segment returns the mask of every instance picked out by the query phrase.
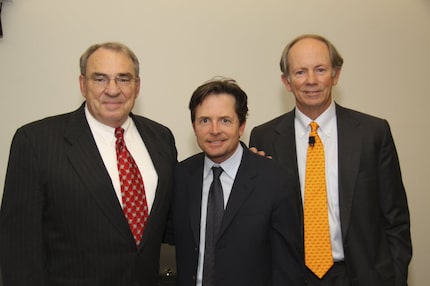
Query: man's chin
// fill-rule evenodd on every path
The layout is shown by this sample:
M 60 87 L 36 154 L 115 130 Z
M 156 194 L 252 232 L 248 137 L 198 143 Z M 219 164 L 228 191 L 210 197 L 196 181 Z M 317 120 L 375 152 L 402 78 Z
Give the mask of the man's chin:
M 216 152 L 212 152 L 208 151 L 210 152 L 205 152 L 206 156 L 214 162 L 219 163 L 224 157 L 225 156 L 224 153 Z

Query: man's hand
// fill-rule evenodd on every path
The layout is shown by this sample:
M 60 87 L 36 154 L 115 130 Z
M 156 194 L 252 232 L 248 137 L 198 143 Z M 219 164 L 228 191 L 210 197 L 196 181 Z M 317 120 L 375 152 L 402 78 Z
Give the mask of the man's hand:
M 272 159 L 272 156 L 266 156 L 265 152 L 261 150 L 260 151 L 255 148 L 256 147 L 253 147 L 249 148 L 250 151 L 261 156 L 263 156 L 267 158 Z

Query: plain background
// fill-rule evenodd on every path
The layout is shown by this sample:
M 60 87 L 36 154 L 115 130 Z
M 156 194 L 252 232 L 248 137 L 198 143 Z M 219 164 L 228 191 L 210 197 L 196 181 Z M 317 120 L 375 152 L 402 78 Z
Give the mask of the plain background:
M 233 77 L 248 94 L 250 111 L 244 140 L 247 144 L 251 128 L 292 109 L 294 105 L 293 96 L 285 90 L 280 80 L 279 59 L 283 48 L 293 38 L 302 33 L 316 33 L 325 36 L 335 44 L 345 61 L 339 83 L 334 92 L 334 99 L 342 105 L 389 120 L 398 151 L 411 213 L 414 254 L 410 269 L 409 285 L 427 285 L 430 232 L 429 227 L 430 209 L 427 205 L 430 197 L 429 188 L 425 181 L 430 175 L 430 153 L 426 147 L 430 144 L 429 128 L 425 125 L 430 106 L 430 0 L 259 0 L 150 0 L 76 0 L 70 1 L 48 0 L 15 0 L 3 3 L 2 19 L 4 36 L 0 41 L 0 120 L 1 124 L 0 149 L 0 184 L 3 185 L 11 139 L 16 129 L 25 123 L 48 116 L 71 111 L 79 107 L 83 99 L 79 92 L 78 79 L 79 72 L 78 59 L 87 47 L 96 42 L 117 41 L 125 43 L 137 54 L 141 64 L 142 88 L 134 112 L 147 116 L 170 127 L 175 136 L 180 160 L 198 152 L 187 107 L 191 94 L 197 86 L 215 76 Z

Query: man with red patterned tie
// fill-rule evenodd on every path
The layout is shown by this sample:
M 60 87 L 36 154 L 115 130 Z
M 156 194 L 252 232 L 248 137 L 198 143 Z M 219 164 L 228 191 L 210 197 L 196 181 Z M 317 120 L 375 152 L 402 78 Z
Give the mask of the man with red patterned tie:
M 37 286 L 54 285 L 58 286 L 157 285 L 160 248 L 164 233 L 171 196 L 173 168 L 177 161 L 177 152 L 171 130 L 147 118 L 135 115 L 131 112 L 140 90 L 139 63 L 134 53 L 127 47 L 119 43 L 105 43 L 91 46 L 80 58 L 81 74 L 79 78 L 80 89 L 85 101 L 76 111 L 43 119 L 18 128 L 12 143 L 0 216 L 0 259 L 4 286 Z

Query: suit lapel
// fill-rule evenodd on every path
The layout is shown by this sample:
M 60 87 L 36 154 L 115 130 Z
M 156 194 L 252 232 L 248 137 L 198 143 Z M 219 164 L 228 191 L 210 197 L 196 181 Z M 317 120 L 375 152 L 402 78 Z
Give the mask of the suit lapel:
M 360 122 L 353 117 L 351 115 L 346 109 L 336 104 L 336 108 L 338 131 L 338 172 L 340 215 L 342 231 L 344 239 L 349 225 L 351 207 L 353 198 L 354 188 L 358 173 L 360 161 L 362 141 L 363 139 L 359 131 L 359 126 Z
M 161 223 L 159 218 L 164 217 L 163 213 L 167 207 L 166 202 L 170 202 L 171 176 L 173 176 L 173 163 L 171 158 L 167 157 L 164 149 L 160 146 L 165 146 L 167 142 L 161 142 L 156 130 L 149 124 L 145 124 L 147 119 L 130 114 L 150 156 L 155 169 L 158 176 L 157 187 L 156 186 L 154 201 L 150 212 L 145 230 L 148 230 L 148 233 L 152 233 L 151 229 L 159 228 Z M 150 236 L 144 234 L 141 241 L 140 248 L 150 239 Z
M 65 138 L 71 145 L 68 155 L 69 160 L 76 171 L 79 177 L 96 202 L 96 204 L 102 211 L 105 215 L 124 237 L 133 239 L 126 220 L 123 214 L 122 209 L 116 195 L 109 175 L 104 165 L 85 117 L 84 109 L 84 105 L 77 111 L 72 113 L 68 127 L 65 133 Z
M 188 191 L 187 195 L 189 204 L 189 216 L 194 240 L 198 246 L 200 235 L 201 209 L 202 194 L 203 176 L 204 157 L 203 153 L 198 155 L 196 160 L 197 164 L 194 168 L 190 170 L 189 177 L 186 181 L 190 183 L 186 188 Z
M 163 172 L 161 171 L 165 168 L 166 164 L 162 164 L 165 162 L 162 148 L 160 148 L 160 143 L 156 133 L 151 129 L 148 128 L 142 121 L 137 119 L 135 115 L 131 114 L 131 118 L 132 118 L 141 137 L 147 149 L 158 175 Z
M 338 173 L 340 214 L 343 237 L 346 235 L 349 221 L 354 188 L 359 168 L 362 142 L 362 136 L 358 131 L 359 121 L 352 117 L 348 110 L 336 104 L 336 109 L 338 132 Z M 274 141 L 272 146 L 274 151 L 273 158 L 278 161 L 284 166 L 288 166 L 288 172 L 291 172 L 297 180 L 297 186 L 300 186 L 299 180 L 296 151 L 294 120 L 295 115 L 294 110 L 285 114 L 283 119 L 275 128 L 275 132 L 279 135 Z M 298 190 L 301 199 L 300 188 Z
M 257 174 L 256 169 L 251 153 L 244 144 L 242 160 L 240 165 L 235 179 L 232 188 L 230 195 L 223 217 L 219 233 L 219 237 L 221 237 L 223 233 L 228 227 L 249 195 L 251 194 L 255 187 L 255 179 Z
M 296 177 L 298 178 L 298 171 L 296 149 L 296 147 L 294 121 L 295 113 L 293 109 L 292 111 L 286 113 L 282 121 L 275 127 L 275 131 L 278 135 L 273 142 L 273 146 L 272 147 L 274 151 L 273 158 L 274 159 L 284 166 L 288 166 L 289 170 L 288 171 Z
M 304 217 L 303 216 L 303 206 L 298 169 L 296 148 L 295 129 L 294 123 L 295 119 L 295 108 L 293 110 L 285 114 L 283 118 L 279 123 L 274 129 L 275 133 L 278 135 L 275 139 L 273 143 L 273 150 L 275 150 L 274 154 L 273 159 L 279 162 L 282 166 L 286 166 L 286 176 L 290 176 L 292 180 L 296 180 L 293 185 L 296 186 L 296 191 L 300 201 L 300 220 L 303 224 Z M 303 235 L 303 227 L 301 230 Z

